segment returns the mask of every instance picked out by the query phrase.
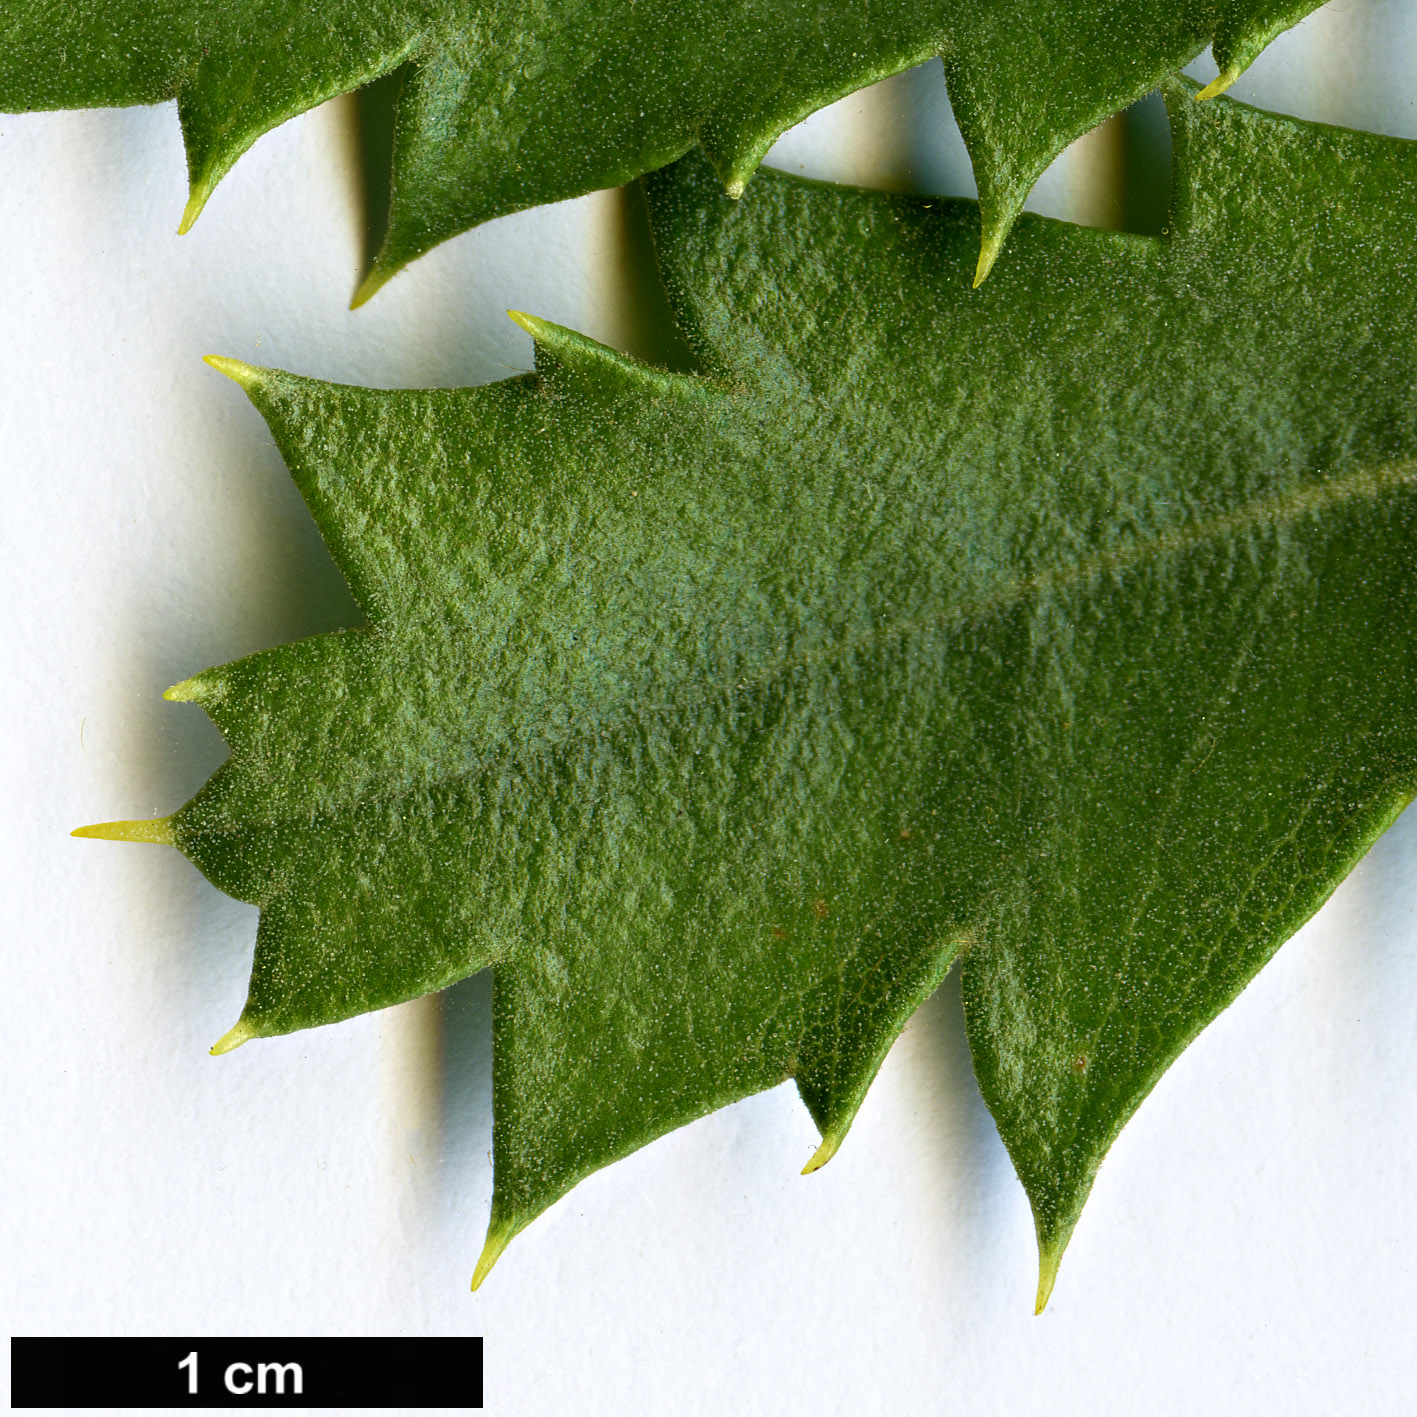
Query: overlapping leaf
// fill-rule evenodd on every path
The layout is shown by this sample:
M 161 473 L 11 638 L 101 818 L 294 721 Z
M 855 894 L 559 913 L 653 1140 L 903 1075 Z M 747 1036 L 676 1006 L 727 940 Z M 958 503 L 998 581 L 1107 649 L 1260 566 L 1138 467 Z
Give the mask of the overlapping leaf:
M 943 55 L 951 99 L 971 155 L 982 203 L 980 279 L 988 269 L 1034 181 L 1069 142 L 1146 92 L 1213 42 L 1223 88 L 1275 35 L 1317 7 L 1318 0 L 895 0 L 864 6 L 849 0 L 408 0 L 77 0 L 60 7 L 35 0 L 8 0 L 0 25 L 0 111 L 179 101 L 193 194 L 183 225 L 193 220 L 218 180 L 261 133 L 321 101 L 408 66 L 399 102 L 388 234 L 359 299 L 440 241 L 499 215 L 628 181 L 700 145 L 731 192 L 739 192 L 780 132 L 837 97 L 936 55 Z
M 696 156 L 646 181 L 651 220 L 669 294 L 707 372 L 669 376 L 529 317 L 539 370 L 486 389 L 375 393 L 229 364 L 265 418 L 371 625 L 273 650 L 198 675 L 171 694 L 203 704 L 231 743 L 230 762 L 171 820 L 96 830 L 175 841 L 219 887 L 262 908 L 249 1002 L 224 1047 L 407 999 L 490 964 L 495 972 L 495 1199 L 485 1268 L 514 1233 L 592 1169 L 729 1100 L 793 1077 L 832 1154 L 907 1016 L 961 954 L 970 1040 L 980 1083 L 1034 1205 L 1047 1287 L 1105 1150 L 1162 1071 L 1326 896 L 1417 787 L 1417 247 L 1417 145 L 1191 100 L 1172 91 L 1176 186 L 1168 237 L 1133 237 L 1024 217 L 1013 258 L 979 294 L 956 278 L 978 229 L 975 207 L 834 189 L 768 173 L 736 204 Z

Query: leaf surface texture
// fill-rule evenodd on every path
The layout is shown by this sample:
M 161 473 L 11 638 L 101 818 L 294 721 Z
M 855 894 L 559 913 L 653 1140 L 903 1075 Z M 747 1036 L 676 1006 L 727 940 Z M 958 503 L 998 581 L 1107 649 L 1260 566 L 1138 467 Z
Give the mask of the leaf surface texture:
M 1046 1289 L 1106 1149 L 1160 1074 L 1327 896 L 1417 787 L 1417 430 L 1413 210 L 1417 145 L 1264 114 L 1170 89 L 1176 176 L 1168 236 L 1141 238 L 1024 216 L 1011 261 L 978 293 L 955 278 L 978 232 L 974 204 L 897 198 L 765 174 L 734 204 L 698 155 L 645 180 L 651 223 L 668 293 L 704 372 L 667 375 L 532 317 L 537 373 L 471 391 L 375 392 L 229 364 L 261 412 L 370 623 L 207 670 L 172 692 L 203 705 L 231 743 L 230 761 L 163 828 L 219 887 L 262 908 L 249 1000 L 227 1044 L 337 1020 L 494 968 L 494 1192 L 491 1253 L 586 1174 L 697 1115 L 792 1077 L 832 1152 L 893 1039 L 958 955 L 975 1070 L 1037 1215 Z

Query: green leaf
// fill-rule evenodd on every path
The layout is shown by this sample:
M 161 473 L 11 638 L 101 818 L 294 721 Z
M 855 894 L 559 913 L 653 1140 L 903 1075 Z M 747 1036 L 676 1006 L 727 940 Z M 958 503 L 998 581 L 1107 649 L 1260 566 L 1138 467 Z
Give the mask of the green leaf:
M 890 0 L 869 6 L 825 0 L 554 0 L 534 8 L 497 0 L 75 0 L 64 6 L 20 0 L 0 23 L 0 111 L 152 103 L 176 97 L 187 147 L 192 196 L 182 226 L 190 225 L 220 178 L 259 135 L 306 108 L 407 66 L 397 113 L 388 233 L 356 304 L 433 245 L 493 217 L 630 180 L 701 146 L 731 193 L 739 193 L 777 136 L 826 103 L 939 54 L 943 56 L 952 102 L 972 159 L 983 210 L 978 280 L 987 272 L 1035 180 L 1067 144 L 1148 91 L 1211 43 L 1222 74 L 1208 93 L 1228 86 L 1274 36 L 1317 7 L 1318 0 L 957 0 Z
M 978 294 L 953 275 L 977 232 L 975 207 L 838 189 L 769 173 L 736 205 L 698 157 L 646 180 L 651 220 L 669 294 L 706 373 L 665 375 L 558 326 L 517 315 L 536 340 L 537 373 L 476 390 L 374 393 L 225 362 L 263 415 L 371 625 L 271 650 L 194 677 L 169 695 L 202 703 L 231 743 L 230 761 L 169 821 L 93 828 L 95 835 L 169 837 L 221 888 L 262 908 L 249 1001 L 221 1048 L 391 1004 L 493 966 L 495 1197 L 483 1273 L 508 1239 L 585 1175 L 697 1115 L 792 1076 L 824 1139 L 816 1166 L 840 1143 L 893 1037 L 959 954 L 975 1070 L 1035 1210 L 1046 1291 L 1104 1152 L 1164 1069 L 1324 899 L 1417 788 L 1417 353 L 1413 347 L 1417 145 L 1268 115 L 1170 89 L 1176 171 L 1168 236 L 1142 237 L 1023 217 L 1012 261 Z

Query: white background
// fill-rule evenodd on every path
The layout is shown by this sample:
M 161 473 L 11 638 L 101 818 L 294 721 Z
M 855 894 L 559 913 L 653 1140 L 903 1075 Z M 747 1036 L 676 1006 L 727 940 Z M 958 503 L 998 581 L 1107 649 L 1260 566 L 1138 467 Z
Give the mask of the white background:
M 176 237 L 185 171 L 173 109 L 0 118 L 0 621 L 3 1090 L 0 1310 L 10 1334 L 485 1334 L 487 1410 L 494 1413 L 1392 1413 L 1411 1409 L 1417 1166 L 1417 808 L 1401 820 L 1315 919 L 1162 1081 L 1107 1160 L 1045 1316 L 1031 1316 L 1035 1266 L 1030 1213 L 972 1079 L 953 978 L 920 1012 L 892 1053 L 841 1154 L 818 1176 L 797 1175 L 817 1139 L 790 1085 L 705 1118 L 585 1182 L 516 1240 L 479 1294 L 467 1289 L 490 1195 L 489 997 L 485 976 L 413 1005 L 211 1059 L 205 1051 L 239 1013 L 256 920 L 168 849 L 71 840 L 72 825 L 170 812 L 200 785 L 224 751 L 199 709 L 163 703 L 161 689 L 210 664 L 351 621 L 353 610 L 260 420 L 237 389 L 199 362 L 210 351 L 340 380 L 391 386 L 478 384 L 530 366 L 530 342 L 500 312 L 520 307 L 636 350 L 653 347 L 654 294 L 624 197 L 607 193 L 506 219 L 440 248 L 351 315 L 365 234 L 355 100 L 345 98 L 283 127 L 239 163 L 189 237 Z M 1416 137 L 1417 14 L 1401 0 L 1339 0 L 1265 54 L 1235 93 L 1289 111 Z M 814 175 L 969 194 L 973 189 L 935 65 L 837 105 L 783 139 L 769 162 Z M 1112 151 L 1096 138 L 1055 164 L 1030 205 L 1074 218 L 1099 210 L 1093 177 Z

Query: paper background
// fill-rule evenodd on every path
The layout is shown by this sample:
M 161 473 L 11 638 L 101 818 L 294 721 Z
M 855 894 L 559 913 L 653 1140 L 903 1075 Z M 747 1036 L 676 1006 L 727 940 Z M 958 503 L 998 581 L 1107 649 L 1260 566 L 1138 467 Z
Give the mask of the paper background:
M 790 1085 L 705 1118 L 585 1182 L 515 1241 L 480 1294 L 467 1291 L 490 1197 L 489 988 L 485 976 L 402 1008 L 211 1059 L 205 1049 L 239 1013 L 256 912 L 217 895 L 173 850 L 71 840 L 74 824 L 169 812 L 201 784 L 224 750 L 198 709 L 163 703 L 161 689 L 214 662 L 350 622 L 354 612 L 260 420 L 239 391 L 200 363 L 211 352 L 340 380 L 404 387 L 485 382 L 531 366 L 530 342 L 501 312 L 521 307 L 638 352 L 655 352 L 656 296 L 627 198 L 607 193 L 509 218 L 442 247 L 351 315 L 365 233 L 355 99 L 342 99 L 279 129 L 243 159 L 189 237 L 175 237 L 185 170 L 172 108 L 0 118 L 0 538 L 3 883 L 0 1311 L 17 1334 L 484 1334 L 489 1413 L 1384 1413 L 1405 1410 L 1413 1359 L 1417 1053 L 1417 810 L 1409 811 L 1315 919 L 1165 1077 L 1106 1161 L 1045 1317 L 1031 1317 L 1035 1259 L 1029 1210 L 973 1084 L 953 977 L 921 1011 L 893 1051 L 840 1156 L 811 1179 L 797 1175 L 817 1138 Z M 1400 0 L 1341 0 L 1271 48 L 1235 94 L 1286 111 L 1416 137 L 1417 14 Z M 935 65 L 837 105 L 783 139 L 769 162 L 822 177 L 973 192 Z M 1049 171 L 1031 206 L 1084 217 L 1097 150 L 1084 145 Z

